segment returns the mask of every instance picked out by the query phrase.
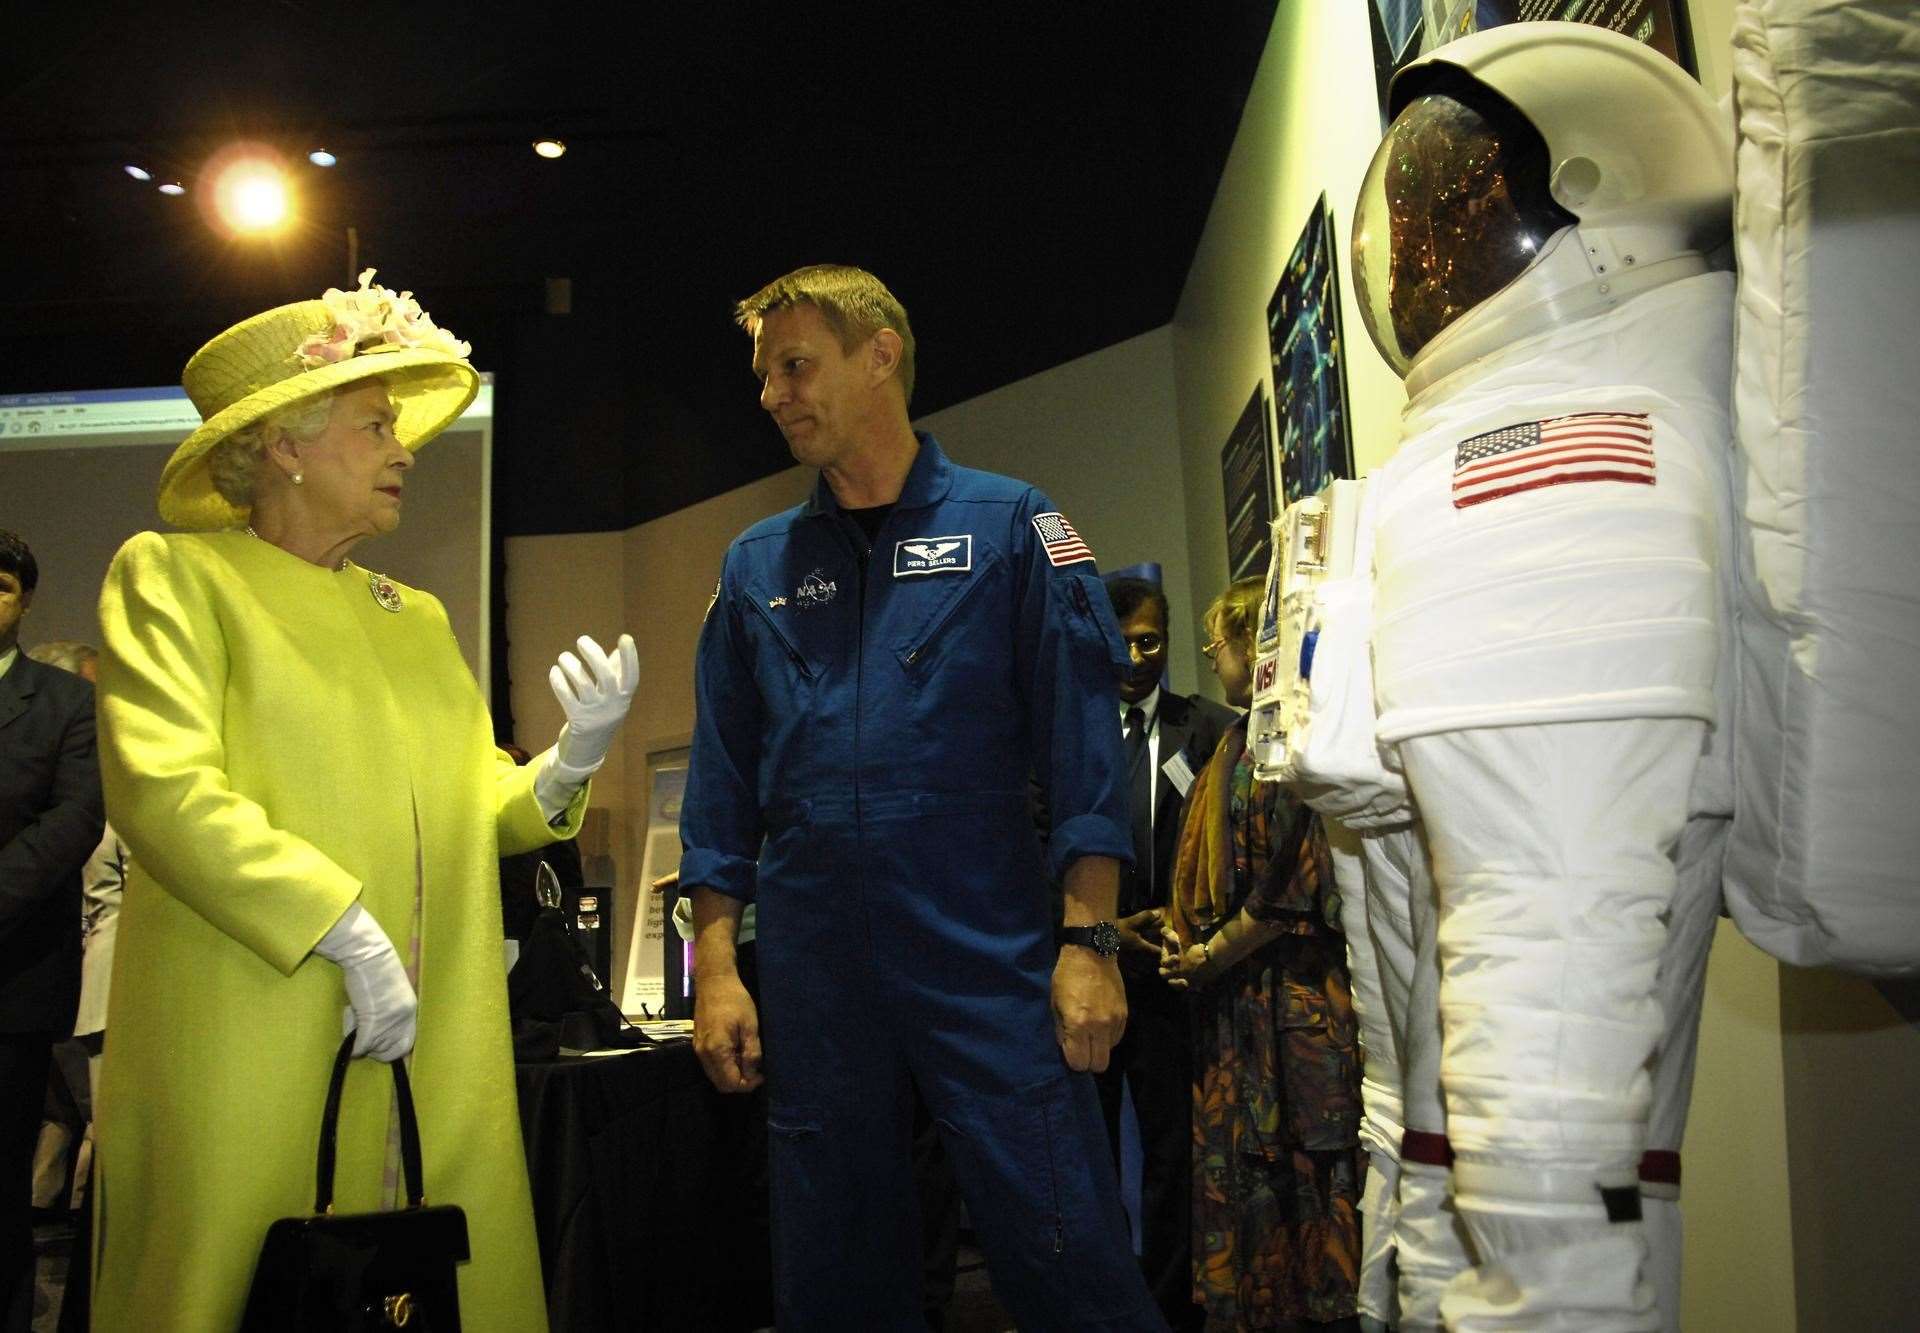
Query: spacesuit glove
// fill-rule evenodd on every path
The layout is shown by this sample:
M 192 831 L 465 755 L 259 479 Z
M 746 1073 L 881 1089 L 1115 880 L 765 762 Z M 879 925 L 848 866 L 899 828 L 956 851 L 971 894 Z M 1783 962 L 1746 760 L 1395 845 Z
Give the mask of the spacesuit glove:
M 394 945 L 376 919 L 356 900 L 313 948 L 315 953 L 341 967 L 349 1001 L 348 1030 L 357 1033 L 353 1054 L 390 1062 L 410 1053 L 416 1038 L 418 999 Z
M 582 636 L 575 642 L 580 654 L 564 652 L 549 673 L 549 683 L 566 719 L 548 766 L 554 780 L 576 790 L 600 767 L 631 705 L 638 681 L 637 649 L 631 636 L 623 633 L 611 657 L 589 636 Z

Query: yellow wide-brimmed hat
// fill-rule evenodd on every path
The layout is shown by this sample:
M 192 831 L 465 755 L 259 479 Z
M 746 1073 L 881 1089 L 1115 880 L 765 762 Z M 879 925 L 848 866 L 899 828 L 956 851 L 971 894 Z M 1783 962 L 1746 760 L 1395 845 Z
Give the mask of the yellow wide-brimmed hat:
M 322 298 L 277 307 L 235 325 L 208 342 L 186 363 L 182 384 L 204 421 L 176 450 L 163 469 L 159 498 L 160 517 L 179 528 L 202 530 L 236 527 L 249 522 L 249 510 L 231 503 L 214 487 L 206 459 L 214 444 L 276 411 L 376 376 L 386 384 L 396 412 L 394 438 L 415 451 L 462 415 L 478 391 L 479 375 L 466 360 L 471 348 L 435 325 L 410 294 L 371 285 L 374 269 L 361 272 L 357 291 L 328 290 Z

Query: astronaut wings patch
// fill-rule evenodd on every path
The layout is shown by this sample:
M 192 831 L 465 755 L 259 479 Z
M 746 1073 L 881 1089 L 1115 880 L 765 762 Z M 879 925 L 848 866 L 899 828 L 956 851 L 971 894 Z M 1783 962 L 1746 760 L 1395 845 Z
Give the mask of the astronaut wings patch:
M 1035 515 L 1031 521 L 1041 540 L 1043 549 L 1052 565 L 1059 566 L 1093 559 L 1093 553 L 1069 521 L 1059 512 L 1046 512 Z
M 1533 489 L 1558 484 L 1606 481 L 1651 485 L 1656 483 L 1652 424 L 1645 413 L 1584 413 L 1515 424 L 1466 439 L 1457 446 L 1452 483 L 1453 506 L 1463 508 Z
M 914 538 L 897 542 L 893 574 L 896 578 L 941 573 L 970 571 L 972 566 L 972 536 L 967 534 Z

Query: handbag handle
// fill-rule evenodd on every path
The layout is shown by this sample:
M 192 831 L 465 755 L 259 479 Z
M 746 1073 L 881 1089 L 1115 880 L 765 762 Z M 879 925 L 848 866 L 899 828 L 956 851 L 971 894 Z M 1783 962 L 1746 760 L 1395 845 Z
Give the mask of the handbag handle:
M 350 1033 L 344 1039 L 334 1062 L 322 1122 L 317 1164 L 315 1214 L 331 1215 L 332 1207 L 337 1127 L 346 1071 L 353 1057 L 354 1034 Z M 393 1072 L 400 1124 L 401 1152 L 409 1208 L 419 1208 L 425 1204 L 419 1132 L 404 1058 L 389 1063 Z

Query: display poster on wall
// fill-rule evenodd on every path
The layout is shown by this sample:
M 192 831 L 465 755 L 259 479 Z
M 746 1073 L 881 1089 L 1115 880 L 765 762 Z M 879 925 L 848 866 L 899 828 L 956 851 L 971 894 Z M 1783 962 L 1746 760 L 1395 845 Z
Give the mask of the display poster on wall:
M 1655 48 L 1697 78 L 1698 71 L 1685 0 L 1425 0 L 1370 0 L 1369 10 L 1377 89 L 1384 127 L 1389 83 L 1394 73 L 1425 50 L 1470 33 L 1526 21 L 1575 21 L 1622 33 Z M 1439 38 L 1429 38 L 1429 25 L 1439 30 Z
M 1332 479 L 1355 476 L 1345 381 L 1332 219 L 1324 192 L 1310 211 L 1308 220 L 1278 283 L 1267 312 L 1276 434 L 1280 459 L 1279 509 L 1322 490 Z
M 1268 403 L 1264 385 L 1257 384 L 1222 450 L 1221 461 L 1226 511 L 1229 576 L 1232 581 L 1263 571 L 1270 559 L 1269 553 L 1274 494 L 1268 416 Z
M 1383 128 L 1388 124 L 1387 105 L 1388 88 L 1394 73 L 1420 53 L 1425 28 L 1421 0 L 1369 0 L 1368 6 L 1377 94 Z

